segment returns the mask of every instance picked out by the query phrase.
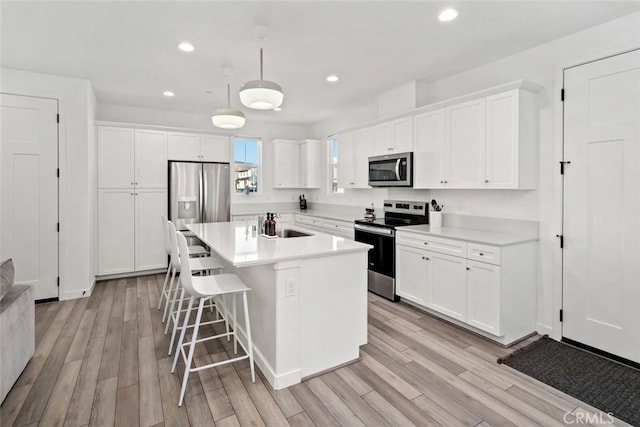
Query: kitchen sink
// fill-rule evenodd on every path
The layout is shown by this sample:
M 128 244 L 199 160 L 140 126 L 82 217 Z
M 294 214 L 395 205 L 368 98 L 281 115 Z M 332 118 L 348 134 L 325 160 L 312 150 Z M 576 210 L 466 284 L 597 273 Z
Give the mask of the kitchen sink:
M 277 233 L 280 238 L 285 238 L 302 237 L 311 236 L 312 234 L 299 231 L 291 229 L 285 229 L 281 230 Z

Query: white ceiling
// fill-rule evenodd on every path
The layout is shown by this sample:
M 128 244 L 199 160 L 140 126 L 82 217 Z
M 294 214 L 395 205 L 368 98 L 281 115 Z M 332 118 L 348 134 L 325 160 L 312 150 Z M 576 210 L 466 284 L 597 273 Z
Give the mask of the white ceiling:
M 372 102 L 376 94 L 415 79 L 432 81 L 627 14 L 640 10 L 640 2 L 594 1 L 467 1 L 448 2 L 354 1 L 332 2 L 317 1 L 261 2 L 148 2 L 1 2 L 1 66 L 87 79 L 92 81 L 99 103 L 146 107 L 206 114 L 225 105 L 225 79 L 221 66 L 233 66 L 232 106 L 240 106 L 237 91 L 242 82 L 258 78 L 259 42 L 253 33 L 256 23 L 270 27 L 265 42 L 265 79 L 278 82 L 286 90 L 283 112 L 244 110 L 249 118 L 305 124 L 318 121 Z M 460 11 L 459 19 L 448 23 L 438 22 L 437 15 L 443 8 L 453 5 Z M 178 51 L 177 44 L 185 39 L 194 44 L 196 50 L 189 54 Z M 340 75 L 339 84 L 327 84 L 324 79 L 330 72 Z M 174 99 L 161 96 L 164 89 L 176 92 Z

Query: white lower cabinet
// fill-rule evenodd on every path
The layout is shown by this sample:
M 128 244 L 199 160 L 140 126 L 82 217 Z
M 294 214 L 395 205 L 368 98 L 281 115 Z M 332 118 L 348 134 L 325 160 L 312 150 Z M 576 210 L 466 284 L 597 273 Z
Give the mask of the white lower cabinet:
M 345 238 L 352 240 L 354 239 L 354 231 L 352 222 L 312 216 L 313 215 L 295 214 L 295 225 L 306 229 Z
M 167 209 L 167 193 L 165 189 L 99 189 L 98 196 L 98 275 L 109 275 L 162 268 L 166 267 L 167 258 L 164 249 L 161 215 L 166 215 Z
M 535 266 L 537 242 L 528 242 L 501 247 L 430 236 L 407 231 L 398 231 L 396 237 L 396 292 L 402 299 L 422 307 L 428 311 L 462 326 L 472 327 L 475 331 L 503 344 L 508 345 L 534 332 L 536 319 L 535 315 L 536 281 Z M 447 253 L 451 248 L 465 248 L 452 255 Z M 434 238 L 438 244 L 434 246 Z
M 428 262 L 430 266 L 429 270 L 430 274 L 427 278 L 429 297 L 429 307 L 462 322 L 466 321 L 467 315 L 467 294 L 466 271 L 466 259 L 442 254 L 436 252 L 426 251 Z
M 472 326 L 498 336 L 502 335 L 501 334 L 500 320 L 501 316 L 500 304 L 501 294 L 501 281 L 500 266 L 469 260 L 467 262 L 467 323 Z

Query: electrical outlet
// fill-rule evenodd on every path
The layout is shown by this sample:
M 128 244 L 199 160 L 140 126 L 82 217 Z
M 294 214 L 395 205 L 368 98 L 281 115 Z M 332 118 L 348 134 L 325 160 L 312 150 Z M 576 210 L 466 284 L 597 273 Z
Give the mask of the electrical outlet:
M 285 284 L 285 295 L 286 297 L 290 297 L 295 296 L 295 283 L 291 281 L 286 281 Z

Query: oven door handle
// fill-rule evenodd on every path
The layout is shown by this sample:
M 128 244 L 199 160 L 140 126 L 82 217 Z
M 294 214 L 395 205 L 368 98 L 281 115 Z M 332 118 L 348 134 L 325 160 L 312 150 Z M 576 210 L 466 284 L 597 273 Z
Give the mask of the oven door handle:
M 357 231 L 358 230 L 370 233 L 375 234 L 393 237 L 395 234 L 395 230 L 391 229 L 388 229 L 380 227 L 367 226 L 365 225 L 355 224 L 354 227 Z
M 401 158 L 397 159 L 395 169 L 396 179 L 397 181 L 401 181 L 400 173 L 400 169 L 401 159 L 399 159 Z

